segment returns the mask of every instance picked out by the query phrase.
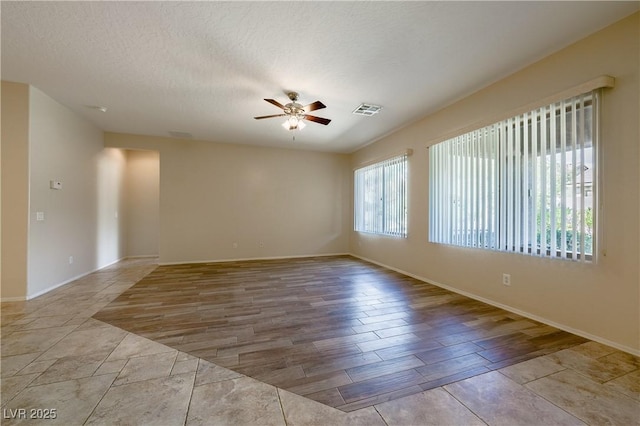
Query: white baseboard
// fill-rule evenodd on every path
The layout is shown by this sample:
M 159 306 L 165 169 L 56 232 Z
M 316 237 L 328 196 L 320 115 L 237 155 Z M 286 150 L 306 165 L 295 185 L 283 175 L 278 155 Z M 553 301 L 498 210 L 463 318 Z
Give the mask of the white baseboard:
M 329 253 L 327 254 L 314 254 L 300 255 L 278 256 L 263 257 L 241 258 L 211 260 L 184 261 L 174 262 L 161 262 L 158 264 L 163 266 L 173 265 L 193 264 L 208 263 L 214 263 L 233 262 L 244 261 L 267 260 L 297 259 L 298 258 L 326 257 L 335 256 L 349 256 L 349 253 Z
M 157 255 L 139 255 L 127 256 L 120 260 L 131 259 L 136 259 L 155 258 L 159 258 L 159 255 L 155 254 Z
M 78 275 L 64 281 L 60 283 L 55 284 L 49 287 L 34 294 L 28 295 L 25 297 L 17 297 L 1 298 L 0 302 L 7 302 L 26 301 L 34 299 L 67 284 L 91 274 L 95 272 L 108 267 L 121 261 L 125 259 L 125 256 L 109 263 L 87 272 Z
M 400 273 L 419 280 L 470 298 L 502 309 L 556 328 L 585 338 L 620 350 L 640 357 L 640 349 L 632 348 L 593 334 L 562 324 L 519 309 L 479 296 L 433 280 L 413 274 L 408 272 L 356 254 L 350 253 L 350 255 L 357 258 Z

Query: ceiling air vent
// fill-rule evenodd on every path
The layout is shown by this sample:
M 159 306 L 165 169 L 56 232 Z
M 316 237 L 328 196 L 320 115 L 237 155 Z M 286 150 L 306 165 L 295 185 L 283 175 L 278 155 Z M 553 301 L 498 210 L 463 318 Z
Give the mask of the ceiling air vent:
M 354 114 L 366 116 L 371 116 L 378 113 L 382 108 L 381 106 L 363 103 L 354 110 L 353 113 Z

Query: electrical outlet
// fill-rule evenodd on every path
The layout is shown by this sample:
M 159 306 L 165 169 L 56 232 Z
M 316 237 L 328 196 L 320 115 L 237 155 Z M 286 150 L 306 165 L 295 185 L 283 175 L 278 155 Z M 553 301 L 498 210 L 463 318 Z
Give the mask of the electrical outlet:
M 74 259 L 73 256 L 69 256 L 69 264 L 73 264 L 74 263 Z
M 237 249 L 238 247 L 238 243 L 236 242 L 234 242 L 232 246 L 233 246 L 234 249 Z
M 503 273 L 502 280 L 503 285 L 508 286 L 512 285 L 511 284 L 511 278 L 510 274 Z

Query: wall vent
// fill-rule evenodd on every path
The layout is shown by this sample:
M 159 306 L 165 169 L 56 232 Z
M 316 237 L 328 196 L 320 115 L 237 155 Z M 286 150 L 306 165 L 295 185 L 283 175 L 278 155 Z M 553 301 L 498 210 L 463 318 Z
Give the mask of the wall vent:
M 367 116 L 371 116 L 378 113 L 382 108 L 381 106 L 380 106 L 364 103 L 359 106 L 353 111 L 353 114 Z

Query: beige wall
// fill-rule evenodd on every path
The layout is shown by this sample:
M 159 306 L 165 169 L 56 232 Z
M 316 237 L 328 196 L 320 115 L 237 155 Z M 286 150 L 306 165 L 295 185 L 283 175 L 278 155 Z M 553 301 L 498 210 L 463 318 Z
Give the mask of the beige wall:
M 127 256 L 157 256 L 159 252 L 159 228 L 160 224 L 159 185 L 160 174 L 159 153 L 155 151 L 127 151 L 126 196 L 126 237 L 127 247 L 126 252 Z
M 164 263 L 331 254 L 348 252 L 349 198 L 350 178 L 348 156 L 296 150 L 265 148 L 186 140 L 105 133 L 106 146 L 130 149 L 159 149 L 161 159 L 160 180 L 160 261 Z
M 125 154 L 119 150 L 103 148 L 103 132 L 32 86 L 30 100 L 30 206 L 29 261 L 29 297 L 43 293 L 58 285 L 109 264 L 123 257 L 124 242 L 121 236 L 124 227 L 121 223 L 125 162 Z M 63 186 L 61 190 L 49 189 L 51 179 L 61 181 Z M 36 212 L 44 212 L 45 221 L 36 221 Z
M 640 272 L 638 266 L 640 255 L 640 211 L 639 94 L 640 34 L 639 15 L 636 14 L 440 111 L 353 154 L 351 166 L 407 148 L 415 149 L 410 164 L 409 239 L 380 238 L 351 232 L 350 250 L 355 254 L 492 302 L 637 353 L 640 349 Z M 603 185 L 600 193 L 605 204 L 599 224 L 603 232 L 599 247 L 607 252 L 594 264 L 585 265 L 567 261 L 548 260 L 521 255 L 461 248 L 428 243 L 428 159 L 427 146 L 461 128 L 506 114 L 515 109 L 600 76 L 609 75 L 616 77 L 616 88 L 604 92 L 601 121 L 603 156 L 601 166 Z M 501 282 L 502 273 L 511 273 L 512 285 L 506 288 Z
M 118 216 L 124 202 L 125 154 L 118 149 L 103 149 L 103 132 L 34 87 L 2 81 L 2 88 L 2 266 L 2 301 L 21 300 L 35 297 L 69 281 L 112 263 L 125 255 L 124 226 Z M 50 188 L 50 180 L 61 181 L 63 186 L 59 191 Z M 37 221 L 37 212 L 44 213 L 44 220 Z
M 1 296 L 2 300 L 16 300 L 25 298 L 27 286 L 27 245 L 28 223 L 29 139 L 28 119 L 29 103 L 29 85 L 2 81 L 1 92 L 1 195 L 2 199 L 1 234 Z

